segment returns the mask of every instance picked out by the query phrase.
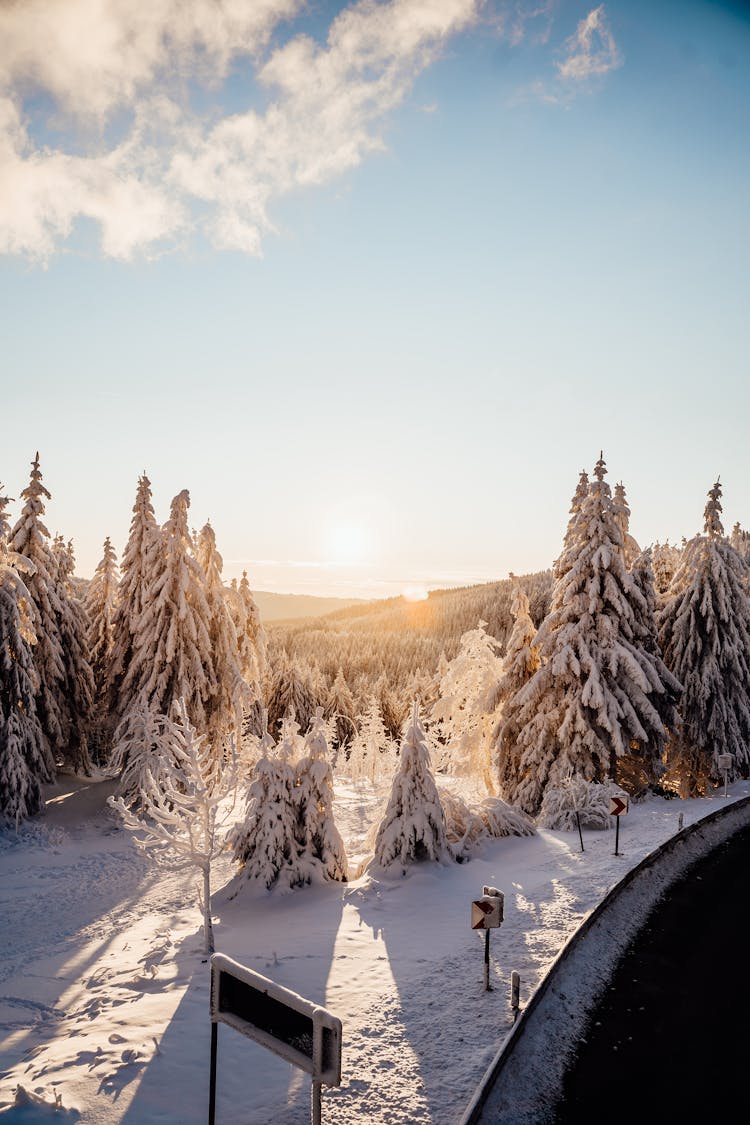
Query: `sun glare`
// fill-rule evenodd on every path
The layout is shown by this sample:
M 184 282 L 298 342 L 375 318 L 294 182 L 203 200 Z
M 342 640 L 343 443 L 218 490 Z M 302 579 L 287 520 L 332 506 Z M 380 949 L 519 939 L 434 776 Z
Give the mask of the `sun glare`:
M 428 596 L 428 592 L 424 587 L 418 586 L 411 586 L 404 589 L 403 594 L 404 599 L 408 602 L 419 602 L 427 600 Z
M 331 559 L 337 563 L 351 563 L 363 561 L 367 554 L 370 538 L 365 528 L 358 524 L 343 523 L 333 526 L 328 535 L 328 552 Z

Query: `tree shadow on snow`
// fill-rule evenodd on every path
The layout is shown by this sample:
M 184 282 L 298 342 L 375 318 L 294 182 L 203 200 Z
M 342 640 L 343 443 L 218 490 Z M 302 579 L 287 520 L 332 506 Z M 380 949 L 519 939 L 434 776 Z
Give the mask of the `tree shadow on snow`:
M 247 888 L 230 900 L 231 885 L 213 896 L 216 950 L 312 1001 L 325 1005 L 327 981 L 343 906 L 341 884 L 304 887 L 285 894 Z M 158 1050 L 147 1063 L 130 1106 L 122 1118 L 121 1125 L 141 1125 L 145 1122 L 204 1123 L 207 1117 L 209 1090 L 210 1020 L 210 966 L 200 951 L 201 933 L 184 941 L 177 957 L 180 977 L 187 979 L 187 989 L 158 1043 Z M 309 1115 L 310 1081 L 307 1075 L 226 1025 L 218 1025 L 217 1120 L 226 1125 L 297 1125 Z M 300 950 L 300 933 L 304 934 L 303 954 Z

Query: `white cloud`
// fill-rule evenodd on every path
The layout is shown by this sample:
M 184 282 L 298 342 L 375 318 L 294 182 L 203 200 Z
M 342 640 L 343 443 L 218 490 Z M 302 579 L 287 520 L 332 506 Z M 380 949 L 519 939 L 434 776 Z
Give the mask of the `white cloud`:
M 299 33 L 280 46 L 270 47 L 273 32 L 300 9 L 302 0 L 101 0 L 12 0 L 0 9 L 0 251 L 47 259 L 70 234 L 79 216 L 100 224 L 102 253 L 122 259 L 154 251 L 201 225 L 215 245 L 260 255 L 264 235 L 273 229 L 268 209 L 284 192 L 334 179 L 383 145 L 382 128 L 386 116 L 403 99 L 420 71 L 432 62 L 448 38 L 473 22 L 481 0 L 359 0 L 333 19 L 324 46 Z M 265 106 L 218 117 L 191 111 L 189 93 L 194 84 L 219 87 L 232 66 L 245 66 L 266 98 Z
M 603 75 L 622 65 L 622 58 L 608 23 L 603 3 L 588 13 L 586 17 L 579 22 L 575 34 L 565 42 L 566 58 L 556 66 L 562 80 L 578 82 L 591 77 Z

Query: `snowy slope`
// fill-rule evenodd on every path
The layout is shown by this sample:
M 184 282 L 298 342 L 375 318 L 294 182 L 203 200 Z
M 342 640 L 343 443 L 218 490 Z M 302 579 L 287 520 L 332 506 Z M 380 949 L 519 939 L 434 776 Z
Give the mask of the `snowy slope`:
M 724 802 L 720 795 L 694 802 L 651 800 L 632 809 L 622 826 L 620 858 L 613 855 L 614 833 L 584 833 L 584 855 L 579 854 L 577 834 L 543 831 L 536 837 L 495 840 L 467 865 L 418 865 L 408 875 L 305 888 L 289 893 L 244 891 L 234 899 L 220 889 L 214 903 L 216 948 L 334 1011 L 344 1025 L 343 1086 L 323 1093 L 325 1122 L 455 1122 L 495 1051 L 511 1027 L 508 980 L 512 968 L 522 975 L 523 1002 L 571 932 L 614 882 L 650 850 L 677 830 L 679 812 L 691 823 Z M 46 1121 L 50 1112 L 36 1107 L 10 1108 L 18 1084 L 50 1103 L 63 1098 L 54 1120 L 136 1124 L 205 1122 L 208 1084 L 208 966 L 204 961 L 193 876 L 147 864 L 103 807 L 112 785 L 62 778 L 54 789 L 43 828 L 0 838 L 0 1027 L 0 1121 Z M 309 1079 L 223 1026 L 219 1030 L 218 1122 L 286 1125 L 309 1120 Z M 488 882 L 506 893 L 506 922 L 492 937 L 494 992 L 482 992 L 482 939 L 469 930 L 469 904 Z M 337 819 L 351 853 L 361 853 L 381 793 L 342 784 L 337 789 Z M 229 883 L 233 873 L 228 857 L 216 874 L 215 887 Z M 729 795 L 747 795 L 750 785 L 741 782 Z

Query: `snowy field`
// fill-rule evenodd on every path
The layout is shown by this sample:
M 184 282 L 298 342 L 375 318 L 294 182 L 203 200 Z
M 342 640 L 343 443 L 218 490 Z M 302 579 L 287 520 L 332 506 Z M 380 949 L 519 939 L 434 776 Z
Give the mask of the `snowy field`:
M 724 797 L 688 801 L 652 799 L 633 807 L 622 823 L 620 857 L 614 857 L 614 832 L 584 832 L 584 855 L 574 833 L 540 831 L 536 837 L 493 840 L 467 865 L 417 865 L 406 877 L 360 878 L 345 885 L 309 887 L 286 894 L 245 889 L 233 900 L 225 889 L 233 874 L 228 858 L 216 867 L 214 908 L 216 948 L 328 1008 L 342 1019 L 344 1031 L 343 1085 L 324 1092 L 323 1121 L 342 1123 L 455 1122 L 511 1025 L 509 982 L 511 969 L 521 972 L 523 1004 L 568 936 L 622 874 L 677 830 L 680 811 L 687 825 L 716 809 Z M 150 864 L 103 804 L 114 784 L 61 776 L 48 793 L 48 813 L 42 824 L 0 836 L 0 1028 L 0 1118 L 3 1122 L 68 1121 L 139 1124 L 206 1122 L 209 1042 L 208 985 L 194 875 Z M 309 1120 L 309 1079 L 226 1027 L 219 1027 L 218 1123 L 291 1125 Z M 483 938 L 469 930 L 469 904 L 486 882 L 500 887 L 506 894 L 506 922 L 492 937 L 494 992 L 482 991 Z M 381 796 L 368 787 L 340 784 L 336 792 L 336 817 L 355 867 Z M 38 1104 L 13 1106 L 18 1085 Z M 750 782 L 730 787 L 730 798 L 750 794 Z

